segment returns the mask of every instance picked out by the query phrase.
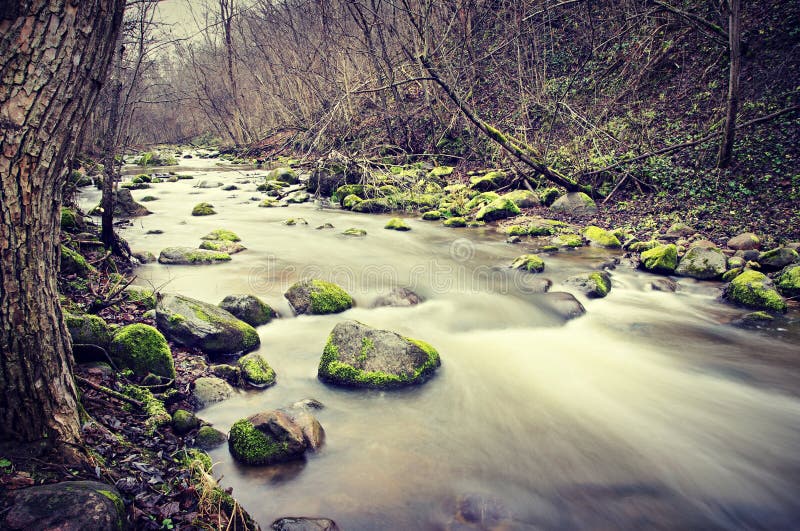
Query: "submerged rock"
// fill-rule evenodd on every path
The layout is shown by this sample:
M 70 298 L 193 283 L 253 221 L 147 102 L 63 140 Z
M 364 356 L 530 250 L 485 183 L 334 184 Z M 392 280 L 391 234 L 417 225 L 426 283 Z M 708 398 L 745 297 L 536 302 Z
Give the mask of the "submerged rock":
M 216 306 L 184 296 L 167 294 L 162 296 L 156 308 L 156 322 L 159 329 L 171 340 L 184 346 L 198 348 L 209 354 L 238 354 L 256 349 L 260 344 L 258 333 L 248 324 L 238 319 L 230 313 Z
M 536 273 L 544 271 L 545 267 L 544 261 L 536 254 L 527 254 L 518 257 L 513 261 L 510 267 L 528 272 Z
M 560 197 L 549 207 L 556 212 L 561 212 L 572 215 L 584 216 L 597 213 L 597 207 L 593 199 L 583 192 L 568 193 Z
M 653 280 L 650 284 L 651 288 L 655 291 L 668 292 L 672 293 L 676 292 L 679 288 L 677 283 L 671 279 L 664 278 Z
M 721 277 L 727 270 L 727 257 L 718 249 L 695 246 L 689 249 L 680 261 L 674 272 L 679 275 L 699 279 L 716 279 Z
M 417 305 L 422 301 L 421 297 L 409 289 L 402 287 L 392 289 L 389 293 L 377 298 L 372 305 L 373 308 L 382 307 L 405 307 Z
M 284 295 L 297 315 L 307 314 L 327 314 L 343 312 L 353 306 L 352 297 L 340 287 L 332 283 L 317 279 L 296 282 Z
M 359 322 L 351 320 L 336 324 L 330 335 L 318 367 L 318 378 L 324 382 L 341 386 L 386 389 L 418 384 L 430 378 L 441 364 L 438 352 L 427 343 L 405 337 L 390 331 L 376 329 Z
M 59 483 L 26 488 L 13 492 L 13 502 L 4 519 L 2 528 L 11 531 L 55 530 L 76 531 L 80 530 L 105 531 L 121 531 L 126 528 L 125 522 L 126 512 L 122 498 L 115 488 L 103 483 L 92 481 L 69 481 Z
M 340 529 L 336 523 L 332 520 L 325 518 L 293 517 L 284 517 L 276 520 L 270 526 L 273 531 L 339 531 Z
M 269 323 L 273 318 L 277 317 L 277 313 L 268 305 L 253 295 L 228 295 L 218 304 L 221 308 L 229 312 L 239 319 L 252 326 L 258 326 Z
M 591 299 L 598 298 L 603 298 L 608 295 L 611 289 L 611 279 L 609 274 L 604 271 L 597 271 L 589 273 L 583 274 L 573 276 L 565 280 L 565 284 L 578 290 Z
M 162 250 L 157 261 L 162 264 L 173 265 L 198 265 L 213 264 L 232 260 L 229 253 L 188 247 L 169 247 Z
M 786 311 L 786 303 L 775 288 L 771 279 L 762 273 L 752 270 L 747 270 L 735 278 L 726 288 L 725 295 L 729 300 L 739 305 L 759 310 L 766 310 L 780 312 Z
M 541 300 L 543 300 L 545 305 L 552 311 L 564 319 L 570 320 L 581 316 L 587 312 L 584 307 L 572 294 L 564 292 L 550 292 L 543 295 Z

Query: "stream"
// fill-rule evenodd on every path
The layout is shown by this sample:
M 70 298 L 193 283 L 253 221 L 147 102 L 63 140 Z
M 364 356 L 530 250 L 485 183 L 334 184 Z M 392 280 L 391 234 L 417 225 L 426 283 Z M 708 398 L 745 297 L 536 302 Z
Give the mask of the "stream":
M 181 160 L 179 171 L 196 177 L 132 192 L 136 199 L 152 194 L 160 200 L 142 203 L 154 213 L 121 230 L 133 249 L 155 253 L 168 246 L 198 246 L 203 235 L 218 227 L 235 231 L 249 250 L 234 255 L 230 263 L 210 266 L 144 265 L 136 269 L 137 283 L 215 303 L 234 293 L 254 293 L 284 316 L 258 328 L 262 353 L 277 373 L 277 385 L 262 391 L 247 391 L 197 413 L 225 433 L 237 419 L 313 397 L 326 406 L 315 414 L 326 430 L 326 445 L 303 461 L 272 467 L 241 467 L 232 460 L 225 445 L 211 452 L 215 474 L 264 528 L 280 516 L 331 517 L 344 530 L 395 529 L 478 529 L 464 523 L 470 508 L 480 511 L 484 529 L 791 529 L 800 518 L 800 325 L 796 313 L 770 330 L 744 330 L 728 323 L 745 312 L 718 301 L 720 283 L 679 279 L 678 293 L 656 292 L 649 287 L 655 276 L 620 265 L 612 272 L 613 289 L 605 299 L 589 300 L 575 293 L 588 313 L 567 322 L 549 309 L 537 288 L 542 276 L 554 281 L 551 291 L 571 291 L 560 283 L 568 276 L 588 271 L 620 253 L 595 247 L 542 255 L 547 267 L 541 275 L 515 274 L 507 267 L 516 256 L 531 251 L 528 242 L 510 246 L 494 228 L 450 229 L 409 216 L 410 233 L 382 229 L 390 215 L 354 214 L 309 203 L 282 208 L 258 208 L 255 176 L 265 171 L 213 166 L 214 160 Z M 329 331 L 342 319 L 353 319 L 431 343 L 441 354 L 442 366 L 431 381 L 412 389 L 387 392 L 337 389 L 316 380 L 317 366 Z M 282 293 L 296 281 L 311 276 L 336 282 L 353 295 L 357 307 L 338 315 L 294 317 Z M 415 307 L 370 309 L 371 301 L 394 286 L 409 286 L 426 300 Z M 191 217 L 192 207 L 203 200 L 215 205 L 217 216 Z M 193 188 L 201 179 L 238 185 L 238 191 Z M 83 208 L 98 204 L 99 191 L 89 190 L 81 198 Z M 346 237 L 340 233 L 350 227 L 367 229 L 365 238 Z M 304 217 L 308 225 L 285 226 L 283 220 Z M 326 222 L 336 229 L 315 229 Z

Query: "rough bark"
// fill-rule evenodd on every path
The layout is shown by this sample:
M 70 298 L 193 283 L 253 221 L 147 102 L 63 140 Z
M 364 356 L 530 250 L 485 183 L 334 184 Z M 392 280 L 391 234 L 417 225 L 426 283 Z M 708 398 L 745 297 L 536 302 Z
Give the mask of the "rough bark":
M 17 3 L 15 10 L 0 12 L 0 178 L 0 357 L 0 443 L 31 443 L 31 447 L 59 450 L 69 457 L 81 439 L 75 386 L 71 373 L 72 359 L 70 342 L 60 309 L 57 285 L 60 251 L 59 241 L 61 189 L 68 175 L 66 161 L 74 155 L 75 141 L 102 84 L 122 19 L 124 0 L 26 0 Z
M 120 72 L 123 53 L 123 49 L 120 44 L 117 48 L 116 58 L 114 62 L 113 73 L 111 77 L 109 118 L 108 125 L 104 139 L 103 154 L 104 175 L 101 204 L 102 211 L 101 226 L 101 240 L 108 249 L 112 249 L 115 254 L 120 254 L 115 235 L 113 225 L 114 198 L 113 194 L 114 184 L 117 178 L 116 162 L 115 158 L 118 150 L 119 113 L 121 100 L 122 84 L 120 77 Z
M 739 85 L 741 64 L 740 41 L 740 0 L 729 0 L 728 7 L 729 26 L 728 31 L 730 60 L 726 118 L 725 125 L 725 133 L 721 142 L 718 157 L 717 168 L 725 168 L 729 166 L 732 158 L 735 136 L 739 99 Z

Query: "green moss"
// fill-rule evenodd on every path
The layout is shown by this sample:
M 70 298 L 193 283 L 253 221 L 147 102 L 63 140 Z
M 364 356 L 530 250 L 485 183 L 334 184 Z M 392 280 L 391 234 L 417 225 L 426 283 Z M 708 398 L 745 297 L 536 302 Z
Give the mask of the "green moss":
M 504 184 L 506 180 L 506 174 L 501 171 L 490 171 L 483 175 L 472 177 L 470 181 L 471 186 L 476 189 L 483 190 L 495 189 L 498 188 Z
M 539 199 L 536 194 L 528 190 L 514 190 L 503 195 L 502 198 L 510 200 L 520 208 L 526 208 L 539 205 Z
M 514 216 L 520 214 L 520 209 L 514 202 L 506 198 L 500 197 L 482 208 L 476 215 L 476 220 L 489 222 Z
M 610 232 L 596 226 L 587 226 L 583 232 L 584 237 L 593 244 L 601 247 L 610 248 L 618 248 L 622 246 L 618 238 Z
M 610 291 L 611 287 L 608 275 L 605 275 L 599 272 L 594 272 L 589 275 L 589 279 L 594 283 L 596 287 L 595 291 L 595 295 L 599 298 L 605 297 Z
M 77 215 L 75 211 L 65 207 L 62 207 L 61 212 L 61 220 L 60 224 L 62 230 L 73 231 L 79 229 L 79 223 Z
M 119 328 L 114 336 L 109 347 L 110 354 L 115 363 L 133 370 L 138 376 L 144 376 L 151 373 L 168 378 L 175 378 L 175 370 L 172 355 L 167 342 L 163 335 L 155 328 L 146 324 L 136 323 Z
M 231 426 L 228 440 L 230 453 L 238 460 L 244 463 L 254 465 L 269 464 L 278 460 L 287 451 L 287 444 L 276 441 L 259 430 L 247 419 L 241 419 Z
M 370 351 L 374 349 L 374 342 L 370 338 L 364 337 L 362 340 L 362 345 L 360 354 L 358 360 L 363 362 L 367 360 L 368 355 Z
M 727 271 L 722 275 L 722 282 L 730 282 L 736 278 L 740 274 L 744 271 L 743 267 L 734 268 Z
M 210 250 L 204 249 L 203 252 L 191 252 L 184 254 L 190 264 L 205 263 L 221 261 L 230 261 L 231 259 L 230 254 L 223 252 L 215 252 Z
M 341 288 L 335 284 L 321 280 L 316 279 L 311 281 L 311 289 L 309 294 L 311 301 L 311 309 L 312 313 L 317 315 L 324 314 L 338 313 L 347 310 L 353 306 L 353 301 L 350 295 Z
M 466 219 L 462 217 L 453 217 L 445 220 L 442 224 L 446 227 L 455 228 L 465 227 L 467 223 Z
M 190 470 L 196 467 L 201 468 L 203 472 L 209 473 L 213 467 L 213 463 L 210 456 L 204 451 L 192 448 L 180 450 L 174 454 L 174 456 L 178 463 Z
M 550 207 L 556 200 L 560 195 L 560 191 L 556 188 L 550 187 L 549 188 L 539 189 L 538 192 L 541 204 Z
M 661 245 L 645 251 L 641 253 L 640 258 L 642 266 L 649 271 L 664 273 L 668 274 L 674 272 L 678 262 L 677 251 L 677 246 L 673 244 Z
M 175 431 L 179 434 L 185 434 L 199 426 L 199 419 L 192 413 L 182 409 L 177 409 L 172 416 L 172 425 Z
M 153 434 L 155 430 L 170 423 L 172 419 L 165 409 L 163 402 L 159 400 L 147 389 L 137 386 L 128 384 L 122 387 L 121 392 L 126 395 L 142 403 L 144 412 L 149 416 L 145 424 L 147 434 Z
M 201 238 L 203 240 L 209 240 L 224 241 L 237 242 L 241 241 L 241 238 L 233 232 L 229 230 L 221 229 L 216 229 Z
M 125 292 L 129 301 L 137 303 L 148 309 L 154 309 L 156 305 L 156 297 L 154 291 L 151 289 L 143 288 L 139 288 L 131 286 L 125 289 Z
M 359 203 L 364 200 L 358 196 L 354 194 L 350 194 L 345 197 L 342 201 L 342 206 L 347 209 L 351 209 Z
M 264 200 L 260 202 L 258 206 L 263 208 L 267 208 L 276 207 L 280 205 L 280 201 L 274 198 L 265 198 Z
M 125 506 L 122 498 L 115 493 L 109 490 L 100 489 L 100 490 L 95 491 L 104 496 L 112 502 L 115 508 L 116 514 L 115 526 L 117 530 L 122 530 L 126 528 L 125 523 L 123 518 L 126 513 Z
M 72 339 L 73 344 L 94 344 L 106 348 L 110 342 L 112 337 L 110 329 L 105 320 L 98 316 L 90 314 L 76 315 L 66 312 L 64 314 L 66 323 Z
M 362 200 L 366 198 L 366 192 L 367 188 L 363 185 L 359 184 L 350 184 L 344 185 L 336 189 L 334 195 L 339 198 L 346 198 L 349 196 L 353 195 Z
M 568 233 L 564 233 L 557 236 L 550 241 L 555 245 L 557 245 L 560 247 L 564 247 L 575 248 L 583 246 L 584 243 L 582 238 L 580 235 Z
M 787 307 L 786 303 L 780 295 L 773 287 L 771 280 L 765 274 L 752 270 L 747 270 L 735 278 L 729 285 L 726 291 L 727 297 L 732 301 L 740 305 L 751 308 L 782 312 L 786 311 Z
M 642 252 L 647 251 L 659 246 L 661 244 L 656 240 L 652 240 L 645 242 L 635 242 L 626 247 L 630 252 Z
M 426 221 L 434 221 L 442 219 L 444 217 L 441 212 L 435 210 L 433 211 L 428 211 L 422 214 L 422 219 Z
M 257 353 L 251 353 L 239 359 L 238 364 L 244 379 L 249 383 L 257 387 L 266 387 L 274 384 L 276 379 L 275 372 L 261 355 Z
M 468 201 L 465 206 L 466 209 L 471 211 L 477 208 L 480 208 L 500 198 L 499 194 L 492 192 L 484 192 L 477 195 Z
M 451 175 L 454 171 L 454 167 L 450 166 L 437 166 L 428 172 L 428 176 L 433 177 L 443 177 Z
M 86 260 L 82 255 L 75 251 L 64 245 L 61 245 L 61 260 L 60 262 L 62 274 L 76 274 L 80 276 L 84 276 L 95 269 L 86 261 Z
M 350 228 L 346 230 L 341 233 L 346 236 L 363 237 L 367 235 L 367 231 L 363 229 L 355 228 Z
M 181 323 L 185 321 L 186 319 L 183 315 L 176 313 L 174 313 L 169 316 L 168 320 L 171 324 L 176 325 Z
M 400 231 L 408 231 L 412 229 L 405 223 L 403 219 L 399 218 L 391 218 L 384 228 L 386 229 Z
M 289 218 L 285 220 L 284 219 L 283 224 L 289 226 L 294 226 L 298 224 L 307 225 L 308 225 L 308 221 L 303 218 Z
M 793 266 L 788 266 L 782 271 L 777 280 L 777 286 L 779 290 L 788 296 L 793 297 L 800 295 L 800 265 Z
M 191 215 L 194 216 L 204 216 L 217 214 L 212 204 L 205 202 L 196 205 L 193 209 Z
M 542 272 L 545 268 L 544 261 L 538 256 L 534 254 L 527 254 L 518 257 L 512 262 L 511 267 L 515 269 L 518 269 L 529 272 Z
M 208 449 L 214 448 L 226 442 L 227 438 L 222 432 L 210 426 L 202 426 L 198 431 L 195 438 L 195 444 L 201 448 Z

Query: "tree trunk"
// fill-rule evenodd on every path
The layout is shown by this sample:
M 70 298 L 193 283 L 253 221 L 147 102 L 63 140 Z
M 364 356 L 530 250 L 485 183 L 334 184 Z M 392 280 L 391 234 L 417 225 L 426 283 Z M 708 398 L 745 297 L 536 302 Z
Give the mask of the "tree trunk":
M 739 97 L 739 86 L 741 62 L 740 43 L 741 30 L 740 25 L 740 0 L 728 0 L 728 7 L 729 25 L 728 30 L 730 61 L 726 119 L 725 124 L 725 132 L 719 150 L 717 168 L 725 168 L 729 166 L 732 158 L 735 136 Z
M 118 44 L 116 57 L 114 61 L 113 74 L 110 81 L 110 103 L 108 123 L 104 140 L 103 155 L 104 175 L 101 204 L 102 211 L 101 224 L 101 240 L 107 249 L 111 249 L 115 254 L 120 255 L 120 250 L 117 244 L 113 226 L 114 197 L 113 192 L 117 174 L 115 157 L 117 153 L 119 133 L 119 121 L 122 87 L 122 82 L 120 78 L 123 55 L 123 47 Z
M 88 0 L 84 1 L 22 0 L 13 10 L 0 13 L 0 172 L 2 179 L 0 186 L 0 441 L 16 448 L 23 442 L 38 450 L 57 449 L 66 457 L 77 457 L 76 446 L 81 440 L 76 391 L 71 372 L 72 363 L 71 346 L 60 308 L 57 281 L 60 252 L 59 244 L 61 189 L 69 173 L 65 162 L 74 155 L 75 143 L 104 78 L 122 18 L 125 0 Z

